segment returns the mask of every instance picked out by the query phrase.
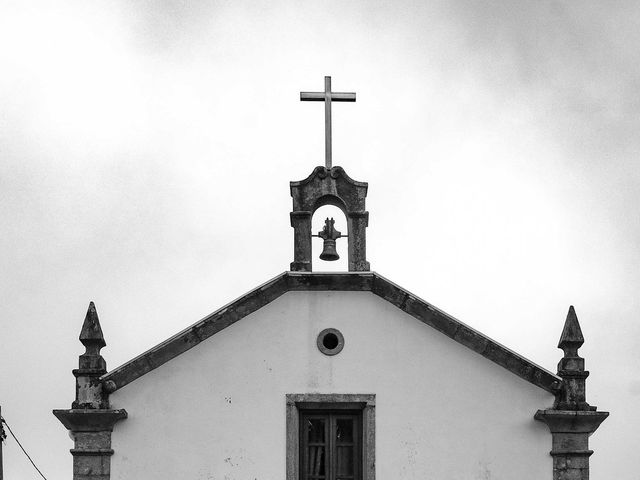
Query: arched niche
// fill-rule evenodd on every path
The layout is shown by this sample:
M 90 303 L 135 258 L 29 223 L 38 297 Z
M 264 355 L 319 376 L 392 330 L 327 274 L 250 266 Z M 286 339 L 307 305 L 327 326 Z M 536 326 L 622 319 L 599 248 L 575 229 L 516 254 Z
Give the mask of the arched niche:
M 348 271 L 369 271 L 370 267 L 366 257 L 366 228 L 368 224 L 368 213 L 365 208 L 365 202 L 368 186 L 367 182 L 359 182 L 351 179 L 341 167 L 337 166 L 330 169 L 320 166 L 314 169 L 310 176 L 303 180 L 290 183 L 290 189 L 293 202 L 293 209 L 291 213 L 291 224 L 294 229 L 294 260 L 291 264 L 291 271 L 312 271 L 311 219 L 315 211 L 323 205 L 335 205 L 343 211 L 347 220 L 348 250 Z
M 343 209 L 331 203 L 327 203 L 320 206 L 313 212 L 311 221 L 312 227 L 312 247 L 313 271 L 332 272 L 344 272 L 348 270 L 348 234 L 347 219 Z M 328 218 L 334 220 L 334 229 L 341 233 L 341 237 L 336 240 L 335 248 L 340 258 L 336 261 L 325 261 L 320 258 L 325 246 L 323 238 L 317 236 L 325 228 L 325 220 Z

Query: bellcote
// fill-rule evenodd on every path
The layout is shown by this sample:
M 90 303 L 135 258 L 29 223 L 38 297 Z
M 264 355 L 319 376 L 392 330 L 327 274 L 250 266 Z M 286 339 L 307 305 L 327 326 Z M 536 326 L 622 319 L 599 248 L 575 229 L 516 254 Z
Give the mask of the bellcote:
M 324 76 L 324 92 L 300 92 L 300 101 L 324 102 L 325 126 L 325 166 L 317 166 L 305 180 L 290 182 L 290 189 L 293 200 L 293 209 L 291 213 L 291 225 L 294 229 L 294 260 L 290 267 L 292 271 L 312 271 L 312 222 L 312 216 L 317 209 L 328 204 L 340 208 L 346 217 L 348 231 L 346 236 L 333 229 L 333 219 L 327 219 L 325 229 L 316 235 L 324 239 L 325 247 L 321 259 L 335 260 L 339 258 L 335 249 L 336 239 L 347 236 L 348 240 L 348 271 L 370 271 L 369 263 L 366 259 L 366 228 L 368 224 L 368 213 L 364 207 L 368 184 L 351 179 L 341 167 L 332 165 L 332 102 L 356 102 L 355 92 L 332 92 L 331 76 Z
M 354 180 L 348 176 L 342 167 L 337 166 L 329 168 L 318 165 L 305 180 L 290 182 L 290 190 L 293 201 L 293 209 L 290 215 L 291 219 L 291 225 L 294 229 L 294 260 L 291 264 L 291 271 L 312 271 L 312 237 L 311 224 L 312 216 L 317 209 L 326 205 L 330 205 L 340 208 L 345 215 L 347 221 L 348 259 L 348 271 L 370 271 L 370 266 L 366 258 L 366 228 L 368 224 L 368 213 L 365 206 L 368 184 Z

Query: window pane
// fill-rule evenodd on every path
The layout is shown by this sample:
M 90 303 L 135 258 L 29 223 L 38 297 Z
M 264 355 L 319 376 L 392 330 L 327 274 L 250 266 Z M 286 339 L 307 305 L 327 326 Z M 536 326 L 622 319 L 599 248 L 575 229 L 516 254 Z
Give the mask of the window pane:
M 307 473 L 311 476 L 325 476 L 325 448 L 322 446 L 309 446 L 308 449 L 308 455 L 309 460 Z
M 362 469 L 359 464 L 361 460 L 361 441 L 362 437 L 361 422 L 359 414 L 350 410 L 324 411 L 309 411 L 302 414 L 300 418 L 300 451 L 299 476 L 300 480 L 362 480 Z
M 307 437 L 309 443 L 324 443 L 325 421 L 324 419 L 307 419 Z
M 353 443 L 353 419 L 337 419 L 336 427 L 336 431 L 337 443 Z
M 354 462 L 353 447 L 349 446 L 337 446 L 337 475 L 352 475 L 354 468 Z

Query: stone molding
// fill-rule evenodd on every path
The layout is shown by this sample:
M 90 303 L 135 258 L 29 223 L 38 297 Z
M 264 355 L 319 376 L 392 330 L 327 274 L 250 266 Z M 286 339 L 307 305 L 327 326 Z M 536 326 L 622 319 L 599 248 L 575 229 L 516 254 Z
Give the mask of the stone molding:
M 549 454 L 553 457 L 553 480 L 589 480 L 589 458 L 594 452 L 588 448 L 588 437 L 594 433 L 601 423 L 608 417 L 609 413 L 590 410 L 577 410 L 579 411 L 547 409 L 537 411 L 534 418 L 545 423 L 549 428 L 552 435 L 552 449 Z
M 363 456 L 362 462 L 363 470 L 362 480 L 375 480 L 375 410 L 376 398 L 375 394 L 334 394 L 306 393 L 308 394 L 286 394 L 286 480 L 297 480 L 299 476 L 299 418 L 300 410 L 308 409 L 313 410 L 323 409 L 327 410 L 338 409 L 362 410 Z
M 111 448 L 111 434 L 114 424 L 120 420 L 127 418 L 127 412 L 123 409 L 72 409 L 68 410 L 54 410 L 53 413 L 69 431 L 74 443 L 74 448 L 69 450 L 73 458 L 73 480 L 110 480 L 110 458 L 114 452 Z
M 68 430 L 74 432 L 87 432 L 112 431 L 115 424 L 119 420 L 127 418 L 127 412 L 123 409 L 97 409 L 93 410 L 87 409 L 69 409 L 67 410 L 53 410 L 53 413 Z
M 391 303 L 405 312 L 527 381 L 553 394 L 557 394 L 561 387 L 562 379 L 472 328 L 374 272 L 315 273 L 305 272 L 285 272 L 225 306 L 135 358 L 101 377 L 105 392 L 113 392 L 188 350 L 213 335 L 266 305 L 288 291 L 361 291 L 370 292 Z

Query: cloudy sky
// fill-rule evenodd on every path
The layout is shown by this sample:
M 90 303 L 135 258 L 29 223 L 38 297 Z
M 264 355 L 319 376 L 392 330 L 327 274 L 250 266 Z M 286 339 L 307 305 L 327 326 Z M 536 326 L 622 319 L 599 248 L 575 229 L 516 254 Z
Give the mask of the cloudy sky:
M 4 0 L 0 5 L 0 264 L 0 307 L 3 343 L 0 352 L 0 406 L 7 421 L 49 480 L 71 478 L 71 441 L 50 410 L 69 407 L 74 395 L 73 369 L 83 349 L 77 339 L 89 300 L 95 301 L 108 346 L 102 352 L 112 369 L 285 269 L 293 258 L 288 181 L 302 179 L 324 161 L 322 104 L 299 102 L 299 91 L 323 90 L 323 75 L 332 75 L 334 91 L 357 91 L 357 103 L 334 104 L 334 164 L 343 166 L 353 179 L 369 182 L 368 256 L 372 269 L 553 372 L 562 353 L 556 347 L 569 304 L 575 305 L 587 343 L 581 350 L 589 368 L 588 402 L 613 413 L 592 438 L 592 477 L 633 480 L 640 402 L 640 166 L 640 6 L 634 1 L 326 1 L 322 2 L 172 1 L 49 2 Z M 38 478 L 11 438 L 4 447 L 5 478 Z

